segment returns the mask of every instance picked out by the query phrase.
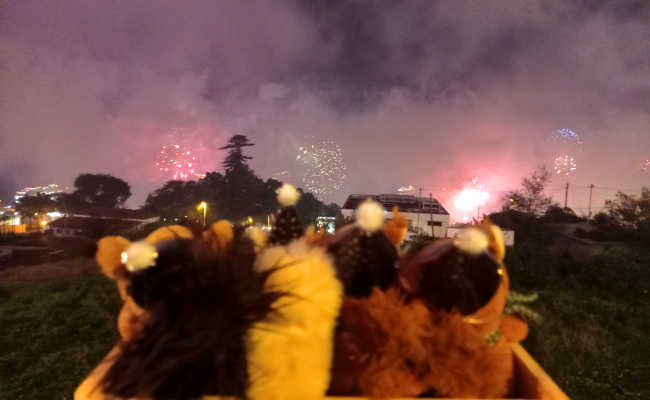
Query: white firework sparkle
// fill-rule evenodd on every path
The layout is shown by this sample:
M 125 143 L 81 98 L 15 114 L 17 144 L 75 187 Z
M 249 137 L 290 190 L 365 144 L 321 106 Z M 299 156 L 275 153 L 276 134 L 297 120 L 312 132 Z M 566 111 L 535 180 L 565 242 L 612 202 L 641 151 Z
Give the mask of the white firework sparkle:
M 311 146 L 299 147 L 299 152 L 296 158 L 304 167 L 304 172 L 302 178 L 302 184 L 306 190 L 318 195 L 330 195 L 342 189 L 346 176 L 346 167 L 343 156 L 343 147 L 332 141 L 324 141 L 317 144 L 312 144 Z

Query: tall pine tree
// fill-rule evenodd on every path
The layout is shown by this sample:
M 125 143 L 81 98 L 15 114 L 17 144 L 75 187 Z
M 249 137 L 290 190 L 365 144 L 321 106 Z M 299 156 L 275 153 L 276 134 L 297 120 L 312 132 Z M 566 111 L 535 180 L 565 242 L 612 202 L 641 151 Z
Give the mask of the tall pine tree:
M 229 139 L 228 144 L 220 148 L 222 150 L 229 150 L 228 154 L 222 164 L 226 173 L 232 172 L 243 168 L 248 169 L 247 161 L 253 158 L 243 154 L 243 147 L 254 146 L 254 143 L 250 142 L 248 138 L 244 135 L 238 135 L 233 136 Z

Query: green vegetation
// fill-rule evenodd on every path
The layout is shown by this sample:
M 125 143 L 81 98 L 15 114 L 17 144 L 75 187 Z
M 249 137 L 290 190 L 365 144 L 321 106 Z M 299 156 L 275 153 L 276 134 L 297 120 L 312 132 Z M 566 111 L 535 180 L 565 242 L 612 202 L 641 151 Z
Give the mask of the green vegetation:
M 80 279 L 74 279 L 51 283 L 3 289 L 0 295 L 0 400 L 33 400 L 72 399 L 73 390 L 105 355 L 117 339 L 116 316 L 121 304 L 114 282 L 97 275 Z
M 569 254 L 552 255 L 547 248 L 530 242 L 515 247 L 506 257 L 512 288 L 523 292 L 534 291 L 539 292 L 539 300 L 530 306 L 545 318 L 541 324 L 531 326 L 531 334 L 523 345 L 572 399 L 647 399 L 650 395 L 650 382 L 647 378 L 650 374 L 650 299 L 650 253 L 649 249 L 633 248 L 615 250 L 582 260 L 572 258 Z
M 558 250 L 557 240 L 569 240 L 555 232 L 553 226 L 537 223 L 537 231 L 528 226 L 514 248 L 508 251 L 506 261 L 511 279 L 511 288 L 522 293 L 539 292 L 539 300 L 527 305 L 544 317 L 542 323 L 531 325 L 531 333 L 523 345 L 572 399 L 592 399 L 633 400 L 650 398 L 650 383 L 647 378 L 650 374 L 650 295 L 650 249 L 643 246 L 621 244 L 581 258 Z M 46 284 L 33 284 L 0 289 L 0 400 L 39 399 L 71 399 L 73 390 L 107 352 L 117 339 L 115 328 L 117 312 L 121 304 L 114 283 L 100 276 L 93 275 L 80 279 L 75 279 Z

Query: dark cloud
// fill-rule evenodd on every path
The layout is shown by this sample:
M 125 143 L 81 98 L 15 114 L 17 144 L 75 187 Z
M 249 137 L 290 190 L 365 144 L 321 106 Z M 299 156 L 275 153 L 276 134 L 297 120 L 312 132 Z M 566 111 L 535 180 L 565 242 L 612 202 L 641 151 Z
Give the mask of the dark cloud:
M 647 58 L 648 4 L 642 1 L 594 1 L 488 2 L 411 0 L 405 1 L 178 1 L 48 2 L 26 0 L 6 2 L 0 10 L 0 138 L 2 159 L 0 175 L 22 184 L 37 185 L 53 179 L 68 184 L 79 172 L 106 172 L 125 177 L 133 184 L 136 204 L 157 184 L 150 165 L 158 146 L 173 140 L 171 132 L 185 132 L 184 139 L 202 145 L 206 167 L 216 169 L 222 156 L 215 150 L 233 131 L 244 132 L 256 141 L 253 165 L 262 176 L 289 169 L 298 181 L 294 155 L 299 145 L 333 139 L 345 147 L 349 173 L 345 191 L 392 191 L 403 183 L 429 188 L 440 197 L 477 174 L 496 192 L 517 183 L 522 174 L 548 160 L 547 137 L 555 128 L 570 127 L 580 132 L 585 143 L 578 170 L 571 182 L 636 188 L 650 179 L 636 168 L 642 158 L 650 156 L 647 109 L 650 77 Z M 573 206 L 581 208 L 586 200 L 576 197 Z M 333 197 L 340 202 L 345 193 Z

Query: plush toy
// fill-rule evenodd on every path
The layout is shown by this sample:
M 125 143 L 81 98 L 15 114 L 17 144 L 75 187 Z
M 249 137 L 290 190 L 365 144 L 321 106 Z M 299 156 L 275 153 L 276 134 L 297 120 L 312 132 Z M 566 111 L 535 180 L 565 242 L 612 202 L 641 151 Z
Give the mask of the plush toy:
M 282 207 L 269 248 L 264 232 L 234 227 L 228 221 L 220 221 L 195 238 L 183 227 L 169 227 L 156 231 L 143 241 L 131 243 L 125 239 L 116 237 L 101 239 L 97 257 L 104 271 L 116 280 L 126 302 L 120 317 L 122 340 L 75 392 L 75 400 L 112 400 L 126 398 L 191 399 L 210 394 L 252 399 L 319 399 L 323 397 L 330 381 L 333 335 L 343 290 L 330 256 L 319 246 L 302 235 L 302 227 L 295 216 L 296 189 L 285 184 L 278 194 Z M 282 201 L 289 194 L 294 200 Z
M 334 235 L 326 240 L 324 244 L 328 252 L 333 255 L 338 276 L 344 286 L 344 292 L 346 296 L 359 297 L 366 297 L 370 295 L 372 288 L 376 286 L 385 289 L 394 282 L 396 271 L 396 263 L 398 255 L 395 245 L 382 229 L 384 225 L 384 208 L 378 203 L 369 199 L 360 205 L 356 211 L 356 222 L 343 227 L 337 231 Z M 396 239 L 402 232 L 397 232 L 392 236 Z
M 421 250 L 414 258 L 400 262 L 399 286 L 383 291 L 376 287 L 369 298 L 361 299 L 345 298 L 342 308 L 336 340 L 331 393 L 337 394 L 391 397 L 417 396 L 423 394 L 441 397 L 463 397 L 494 398 L 503 397 L 509 393 L 513 376 L 513 356 L 509 342 L 522 340 L 526 333 L 526 324 L 512 316 L 502 316 L 509 287 L 507 273 L 502 263 L 504 248 L 500 230 L 487 222 L 479 226 L 462 231 L 456 239 L 439 240 Z
M 131 273 L 127 264 L 123 262 L 127 250 L 131 244 L 127 239 L 120 236 L 109 236 L 99 240 L 97 248 L 96 259 L 103 273 L 110 278 L 116 281 L 120 296 L 124 303 L 118 317 L 118 330 L 123 340 L 129 340 L 142 330 L 143 326 L 147 319 L 146 312 L 135 303 L 127 291 L 127 287 Z M 183 226 L 173 225 L 160 228 L 153 232 L 145 239 L 145 243 L 152 244 L 177 237 L 182 238 L 192 238 L 192 232 Z M 133 248 L 137 249 L 139 244 Z
M 271 231 L 268 241 L 268 245 L 284 245 L 297 238 L 301 237 L 304 233 L 304 228 L 298 218 L 295 207 L 300 197 L 300 193 L 294 186 L 284 183 L 276 192 L 280 209 L 275 219 L 275 224 Z
M 75 400 L 116 399 L 122 398 L 189 399 L 206 394 L 219 394 L 243 397 L 249 385 L 246 357 L 246 337 L 251 326 L 267 318 L 281 294 L 265 284 L 274 271 L 259 271 L 255 267 L 256 254 L 254 244 L 244 232 L 243 228 L 228 229 L 222 224 L 213 226 L 206 234 L 193 238 L 187 229 L 180 227 L 169 227 L 160 229 L 141 242 L 128 243 L 118 239 L 103 240 L 98 257 L 105 271 L 109 264 L 105 263 L 111 251 L 121 250 L 120 262 L 108 270 L 122 273 L 118 284 L 128 301 L 120 316 L 133 312 L 129 307 L 136 306 L 146 318 L 141 318 L 138 325 L 121 326 L 122 340 L 75 392 Z
M 247 391 L 247 398 L 251 400 L 315 400 L 323 397 L 329 384 L 334 329 L 342 297 L 343 288 L 336 276 L 336 272 L 331 259 L 322 248 L 316 246 L 306 237 L 295 239 L 294 234 L 303 230 L 296 217 L 282 218 L 278 217 L 275 223 L 281 223 L 282 229 L 275 227 L 271 234 L 272 242 L 285 244 L 262 250 L 257 259 L 257 267 L 260 272 L 273 271 L 266 282 L 267 288 L 284 294 L 272 306 L 274 312 L 266 319 L 255 324 L 249 332 L 247 341 L 248 351 L 247 357 L 250 386 Z M 290 216 L 295 214 L 293 203 L 285 203 L 280 215 Z M 278 192 L 280 204 L 285 193 L 297 193 L 286 183 Z

